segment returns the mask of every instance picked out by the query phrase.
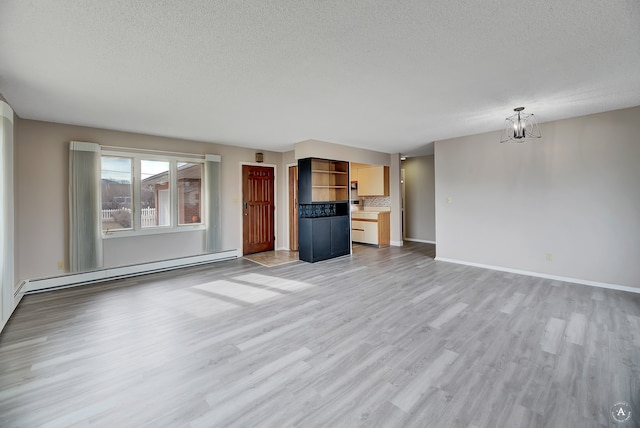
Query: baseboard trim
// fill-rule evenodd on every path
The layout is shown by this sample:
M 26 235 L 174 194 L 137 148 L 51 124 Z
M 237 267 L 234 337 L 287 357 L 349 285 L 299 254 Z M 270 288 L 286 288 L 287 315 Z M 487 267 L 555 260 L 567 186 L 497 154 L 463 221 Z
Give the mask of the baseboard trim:
M 435 245 L 437 243 L 434 241 L 426 240 L 411 238 L 404 238 L 405 241 L 416 242 L 422 243 L 433 244 Z
M 7 323 L 11 317 L 11 316 L 20 302 L 25 293 L 23 292 L 26 281 L 21 281 L 17 289 L 14 290 L 13 305 L 10 312 L 6 318 L 1 320 L 0 328 L 0 332 L 2 332 Z
M 400 241 L 390 241 L 389 244 L 395 247 L 402 247 L 404 244 L 404 242 Z
M 130 277 L 175 269 L 237 258 L 242 256 L 241 251 L 236 249 L 214 253 L 166 260 L 119 267 L 110 268 L 87 272 L 77 273 L 51 277 L 32 279 L 26 280 L 23 285 L 19 288 L 20 298 L 25 294 L 30 294 L 95 283 L 110 280 Z
M 14 292 L 14 309 L 15 309 L 24 295 L 26 289 L 27 281 L 21 281 L 19 286 L 18 287 Z
M 535 272 L 490 265 L 483 264 L 464 261 L 439 257 L 434 259 L 438 261 L 458 264 L 482 268 L 492 270 L 518 274 L 572 283 L 589 286 L 628 292 L 640 294 L 640 288 L 594 281 L 585 280 L 574 278 L 547 274 Z

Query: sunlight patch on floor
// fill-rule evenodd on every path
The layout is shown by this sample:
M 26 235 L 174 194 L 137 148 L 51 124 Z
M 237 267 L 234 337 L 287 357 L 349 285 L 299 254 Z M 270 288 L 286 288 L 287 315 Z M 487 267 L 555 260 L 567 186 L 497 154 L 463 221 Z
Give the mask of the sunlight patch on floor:
M 234 277 L 233 279 L 241 281 L 269 287 L 285 291 L 296 291 L 312 287 L 313 285 L 308 283 L 269 276 L 255 273 L 254 273 Z
M 254 303 L 262 301 L 271 298 L 280 296 L 283 294 L 277 292 L 263 289 L 225 280 L 220 280 L 211 282 L 194 286 L 193 288 L 228 297 L 245 302 Z
M 214 298 L 205 298 L 201 295 L 187 290 L 178 290 L 171 292 L 162 295 L 164 304 L 179 308 L 184 311 L 199 318 L 207 318 L 241 306 Z

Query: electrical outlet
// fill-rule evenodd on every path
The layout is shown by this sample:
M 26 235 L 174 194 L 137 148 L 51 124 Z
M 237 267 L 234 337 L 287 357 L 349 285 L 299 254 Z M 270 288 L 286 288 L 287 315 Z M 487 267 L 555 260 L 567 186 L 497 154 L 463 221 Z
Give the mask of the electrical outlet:
M 57 264 L 57 269 L 60 270 L 64 270 L 65 266 L 64 265 L 64 261 L 58 261 Z
M 552 253 L 546 253 L 546 260 L 548 261 L 552 261 L 553 258 Z

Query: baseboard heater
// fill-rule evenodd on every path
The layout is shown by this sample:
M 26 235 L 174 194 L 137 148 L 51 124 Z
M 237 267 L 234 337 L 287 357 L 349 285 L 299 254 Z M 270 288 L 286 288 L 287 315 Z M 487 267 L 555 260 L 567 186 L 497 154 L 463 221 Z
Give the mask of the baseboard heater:
M 108 268 L 87 272 L 75 273 L 52 277 L 34 279 L 30 279 L 23 282 L 17 291 L 16 299 L 18 302 L 22 295 L 41 292 L 70 287 L 83 285 L 158 272 L 191 266 L 232 259 L 241 257 L 240 251 L 236 249 L 207 254 L 158 261 L 118 267 Z

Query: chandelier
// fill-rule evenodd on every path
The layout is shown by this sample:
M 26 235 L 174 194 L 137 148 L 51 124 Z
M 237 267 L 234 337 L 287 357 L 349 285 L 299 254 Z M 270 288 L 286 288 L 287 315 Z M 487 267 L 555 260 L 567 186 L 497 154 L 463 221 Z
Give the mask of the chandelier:
M 532 139 L 541 138 L 541 134 L 536 120 L 534 114 L 527 114 L 523 113 L 524 107 L 518 107 L 514 109 L 515 114 L 506 118 L 500 142 L 502 143 L 511 142 L 523 143 L 527 140 Z

